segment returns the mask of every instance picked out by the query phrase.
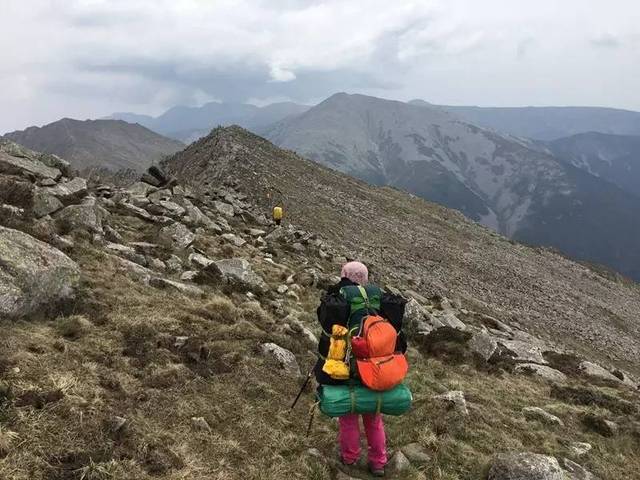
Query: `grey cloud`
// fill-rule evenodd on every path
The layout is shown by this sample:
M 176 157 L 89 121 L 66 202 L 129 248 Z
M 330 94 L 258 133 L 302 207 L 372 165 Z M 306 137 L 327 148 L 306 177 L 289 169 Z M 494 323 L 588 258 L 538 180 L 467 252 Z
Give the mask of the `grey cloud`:
M 524 59 L 533 47 L 535 47 L 536 42 L 535 38 L 531 37 L 526 37 L 528 38 L 523 39 L 518 42 L 516 51 L 516 55 L 518 59 Z
M 125 24 L 133 24 L 139 21 L 140 17 L 136 13 L 120 12 L 105 12 L 99 15 L 88 12 L 73 14 L 68 20 L 69 24 L 76 27 L 82 27 L 87 28 L 100 27 L 104 28 L 114 26 L 116 25 L 121 26 Z
M 601 48 L 617 48 L 621 46 L 621 42 L 619 38 L 614 35 L 609 33 L 605 33 L 590 39 L 591 45 Z
M 0 92 L 0 130 L 22 128 L 33 122 L 68 116 L 104 115 L 122 109 L 155 114 L 177 104 L 191 104 L 216 99 L 234 102 L 275 98 L 310 103 L 341 90 L 401 99 L 426 98 L 435 103 L 462 103 L 508 105 L 537 104 L 595 104 L 640 109 L 640 98 L 632 80 L 640 74 L 636 50 L 630 47 L 637 29 L 629 19 L 640 12 L 640 4 L 634 0 L 619 0 L 624 6 L 617 9 L 578 0 L 540 0 L 535 4 L 497 0 L 446 0 L 391 2 L 384 0 L 223 0 L 5 0 L 0 38 L 0 67 L 3 87 Z M 592 77 L 594 48 L 600 49 L 597 65 L 609 75 Z M 603 24 L 606 34 L 594 35 Z M 616 48 L 616 56 L 606 53 Z
M 232 102 L 240 102 L 250 98 L 285 97 L 298 101 L 327 96 L 338 90 L 378 88 L 382 90 L 397 88 L 398 84 L 376 77 L 374 73 L 343 69 L 327 71 L 310 69 L 298 70 L 294 80 L 286 82 L 275 82 L 271 80 L 268 68 L 241 64 L 220 68 L 215 66 L 186 68 L 183 62 L 176 61 L 151 61 L 147 59 L 130 59 L 109 64 L 85 64 L 77 65 L 78 70 L 112 76 L 116 82 L 119 75 L 136 77 L 171 86 L 175 92 L 197 89 L 221 100 Z M 139 103 L 149 92 L 135 86 L 131 95 Z M 87 93 L 92 92 L 89 85 L 79 91 Z M 190 96 L 176 93 L 175 97 L 186 99 Z

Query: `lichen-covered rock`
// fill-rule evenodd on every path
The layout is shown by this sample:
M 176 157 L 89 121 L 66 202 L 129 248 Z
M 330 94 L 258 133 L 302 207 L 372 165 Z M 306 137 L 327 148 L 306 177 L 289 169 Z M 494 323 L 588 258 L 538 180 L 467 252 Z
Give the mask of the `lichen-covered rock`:
M 429 312 L 417 301 L 412 297 L 407 303 L 405 307 L 405 327 L 408 333 L 413 336 L 420 335 L 428 335 L 433 329 L 433 327 L 428 320 L 429 316 Z
M 246 260 L 241 258 L 233 258 L 231 259 L 225 259 L 213 262 L 201 271 L 197 280 L 202 283 L 220 283 L 241 291 L 252 291 L 258 293 L 262 293 L 266 290 L 267 286 L 263 279 L 257 274 L 253 270 L 250 263 Z
M 39 189 L 34 194 L 34 201 L 32 211 L 35 218 L 41 218 L 54 213 L 63 208 L 64 206 L 60 200 L 54 196 Z
M 567 480 L 598 480 L 596 476 L 582 466 L 566 458 L 562 458 L 560 461 L 561 466 L 565 473 Z
M 490 335 L 484 332 L 479 332 L 473 334 L 467 345 L 472 352 L 484 361 L 488 361 L 497 349 L 497 341 Z
M 553 457 L 531 453 L 510 453 L 506 454 L 499 454 L 494 459 L 488 475 L 488 480 L 564 480 L 563 472 L 557 460 Z
M 530 363 L 541 364 L 543 365 L 548 363 L 544 358 L 542 354 L 542 348 L 540 345 L 521 340 L 500 340 L 499 345 L 502 349 L 504 355 L 512 358 L 512 360 L 518 363 Z
M 190 225 L 197 227 L 199 226 L 221 233 L 222 229 L 213 222 L 208 216 L 203 213 L 201 209 L 195 206 L 189 202 L 185 201 L 186 216 L 182 220 L 185 224 Z
M 146 197 L 153 192 L 157 191 L 157 187 L 155 187 L 144 182 L 137 182 L 127 188 L 126 192 L 133 196 L 139 196 Z
M 55 186 L 46 188 L 45 191 L 50 194 L 56 197 L 61 201 L 65 203 L 82 198 L 87 192 L 87 181 L 81 177 L 77 177 L 65 183 L 59 183 Z
M 225 239 L 225 240 L 234 245 L 237 247 L 240 247 L 246 244 L 247 242 L 243 239 L 236 235 L 232 233 L 226 233 L 220 236 Z
M 593 448 L 591 444 L 584 442 L 574 442 L 569 445 L 569 450 L 573 456 L 580 457 L 586 455 Z
M 389 460 L 385 468 L 391 473 L 396 474 L 400 474 L 406 471 L 411 467 L 411 463 L 401 450 L 397 450 L 392 456 Z
M 174 224 L 164 227 L 160 230 L 159 237 L 160 241 L 166 245 L 178 249 L 183 250 L 190 246 L 195 239 L 195 235 L 182 223 L 174 223 Z
M 110 214 L 104 209 L 96 204 L 89 203 L 85 204 L 67 206 L 56 215 L 56 222 L 61 229 L 69 232 L 77 230 L 84 230 L 91 233 L 103 234 L 103 220 Z
M 175 255 L 171 255 L 167 260 L 165 263 L 169 272 L 178 272 L 182 270 L 184 266 L 183 262 L 180 258 Z
M 617 377 L 607 370 L 599 365 L 588 361 L 583 361 L 578 367 L 581 373 L 585 376 L 613 383 L 622 383 L 621 379 Z
M 132 215 L 144 220 L 151 222 L 155 222 L 155 217 L 142 208 L 131 203 L 127 202 L 123 202 L 119 205 L 127 214 Z
M 214 204 L 215 209 L 221 214 L 225 216 L 230 218 L 234 216 L 235 215 L 235 211 L 233 205 L 223 202 L 219 201 L 215 201 Z
M 118 263 L 118 270 L 125 274 L 131 279 L 144 285 L 148 285 L 151 278 L 156 274 L 152 270 L 137 264 L 131 261 L 115 255 L 108 255 Z
M 469 413 L 467 407 L 466 400 L 463 391 L 450 391 L 443 394 L 434 396 L 434 399 L 442 402 L 462 415 L 466 417 Z
M 288 350 L 281 347 L 273 343 L 265 343 L 260 346 L 262 354 L 270 357 L 277 362 L 278 365 L 282 368 L 282 372 L 289 376 L 300 377 L 301 375 L 300 369 L 294 354 Z
M 552 382 L 560 382 L 562 383 L 567 381 L 567 376 L 563 373 L 550 367 L 533 363 L 523 363 L 515 366 L 515 372 L 518 373 L 527 375 L 535 375 Z
M 15 174 L 27 173 L 35 176 L 39 178 L 48 178 L 56 180 L 61 177 L 62 173 L 58 169 L 49 167 L 36 159 L 27 157 L 26 156 L 22 157 L 11 155 L 3 151 L 0 151 L 0 173 Z
M 401 450 L 406 457 L 412 464 L 417 465 L 423 465 L 427 464 L 431 461 L 431 457 L 419 443 L 411 443 L 401 448 Z
M 200 296 L 204 295 L 204 291 L 200 288 L 194 285 L 191 285 L 180 282 L 175 281 L 160 277 L 151 277 L 149 284 L 157 288 L 167 288 L 176 290 L 186 295 L 195 296 Z
M 190 254 L 188 258 L 189 264 L 194 267 L 201 268 L 205 268 L 215 261 L 213 261 L 204 255 L 195 252 Z
M 550 425 L 554 425 L 563 426 L 564 424 L 560 418 L 547 412 L 541 408 L 537 407 L 526 407 L 522 409 L 523 416 L 528 420 L 533 421 L 533 420 Z
M 0 318 L 20 318 L 72 299 L 80 277 L 80 267 L 60 251 L 22 232 L 0 226 Z
M 447 327 L 463 331 L 467 329 L 466 325 L 460 320 L 457 317 L 452 311 L 446 311 L 438 315 L 434 314 L 430 314 L 430 318 L 432 325 L 436 328 Z
M 147 210 L 157 215 L 163 216 L 167 216 L 178 219 L 185 215 L 186 211 L 183 207 L 172 201 L 159 201 L 148 207 L 147 206 Z
M 72 171 L 70 162 L 67 161 L 54 154 L 44 153 L 37 153 L 37 159 L 48 167 L 60 170 L 63 176 L 68 177 L 72 177 Z
M 106 249 L 120 256 L 138 264 L 143 266 L 147 266 L 146 258 L 142 255 L 136 252 L 135 248 L 132 247 L 110 242 L 107 242 L 105 246 Z
M 592 413 L 587 413 L 582 418 L 582 422 L 588 429 L 597 433 L 605 437 L 613 437 L 617 435 L 619 431 L 619 427 L 617 423 L 613 422 L 598 414 Z

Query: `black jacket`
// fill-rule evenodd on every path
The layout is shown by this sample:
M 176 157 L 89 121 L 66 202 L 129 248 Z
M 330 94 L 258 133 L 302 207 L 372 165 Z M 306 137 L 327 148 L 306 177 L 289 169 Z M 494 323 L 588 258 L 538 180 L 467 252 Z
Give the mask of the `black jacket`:
M 323 296 L 320 305 L 317 309 L 317 318 L 324 333 L 320 336 L 318 347 L 319 357 L 314 369 L 316 379 L 319 384 L 330 385 L 338 385 L 347 383 L 347 380 L 334 380 L 322 370 L 330 345 L 330 338 L 327 334 L 331 333 L 333 324 L 348 325 L 350 314 L 350 306 L 340 293 L 341 287 L 358 285 L 346 278 L 342 278 L 338 284 L 329 287 Z M 381 300 L 381 308 L 379 313 L 387 319 L 399 333 L 395 349 L 405 354 L 407 347 L 406 337 L 402 329 L 402 322 L 406 300 L 399 296 L 383 292 Z

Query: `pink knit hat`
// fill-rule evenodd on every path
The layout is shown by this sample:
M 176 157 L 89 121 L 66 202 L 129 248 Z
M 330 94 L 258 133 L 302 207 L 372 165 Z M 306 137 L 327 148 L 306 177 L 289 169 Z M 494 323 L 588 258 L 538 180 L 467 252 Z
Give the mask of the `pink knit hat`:
M 342 268 L 341 273 L 341 278 L 347 278 L 352 281 L 360 285 L 366 285 L 368 282 L 368 269 L 363 263 L 355 261 L 346 263 Z

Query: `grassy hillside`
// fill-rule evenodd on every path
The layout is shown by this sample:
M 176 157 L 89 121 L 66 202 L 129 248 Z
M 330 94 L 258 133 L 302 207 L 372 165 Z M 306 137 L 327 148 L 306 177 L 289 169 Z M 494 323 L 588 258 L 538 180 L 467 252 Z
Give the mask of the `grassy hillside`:
M 514 245 L 451 212 L 387 189 L 376 189 L 304 162 L 239 129 L 227 129 L 192 147 L 224 172 L 231 165 L 236 179 L 225 182 L 210 175 L 199 176 L 195 191 L 187 184 L 166 184 L 160 189 L 139 182 L 127 189 L 92 185 L 74 197 L 59 194 L 66 204 L 46 217 L 35 219 L 32 202 L 44 193 L 36 182 L 6 172 L 9 165 L 57 178 L 54 168 L 35 170 L 37 156 L 25 150 L 17 158 L 0 150 L 0 182 L 13 188 L 0 191 L 0 301 L 12 300 L 6 292 L 50 294 L 40 288 L 43 278 L 19 277 L 22 266 L 31 262 L 52 267 L 55 257 L 25 252 L 22 265 L 6 255 L 16 237 L 44 252 L 61 248 L 82 272 L 80 282 L 64 304 L 27 305 L 22 315 L 0 320 L 0 480 L 303 479 L 368 478 L 361 467 L 343 472 L 336 462 L 336 422 L 317 414 L 308 437 L 305 433 L 314 399 L 311 386 L 293 413 L 289 407 L 315 357 L 315 336 L 321 334 L 313 315 L 324 287 L 333 282 L 346 256 L 356 255 L 369 263 L 375 281 L 412 299 L 405 324 L 410 343 L 408 384 L 414 393 L 414 406 L 406 416 L 386 419 L 391 461 L 388 478 L 465 480 L 485 479 L 497 453 L 532 452 L 575 461 L 602 479 L 635 479 L 640 471 L 640 396 L 632 377 L 617 370 L 598 372 L 604 381 L 581 369 L 581 358 L 529 335 L 535 323 L 515 318 L 514 295 L 500 305 L 488 297 L 485 304 L 460 293 L 477 287 L 502 294 L 519 279 L 506 277 L 518 262 L 520 275 L 540 275 L 536 269 L 555 264 L 554 275 L 575 281 L 566 297 L 549 296 L 557 282 L 539 290 L 535 298 L 555 303 L 549 314 L 579 316 L 572 308 L 591 290 L 593 306 L 608 293 L 609 310 L 597 312 L 607 327 L 633 335 L 626 320 L 613 314 L 633 308 L 635 287 L 610 280 L 552 254 Z M 366 220 L 347 210 L 298 223 L 307 208 L 330 213 L 332 209 L 312 207 L 327 198 L 320 196 L 301 204 L 278 230 L 264 218 L 265 207 L 237 190 L 246 188 L 259 198 L 264 192 L 245 175 L 271 182 L 287 199 L 302 194 L 293 182 L 315 182 L 306 194 L 344 188 L 356 208 L 366 204 L 379 215 L 381 228 L 398 231 L 397 221 L 378 205 L 387 205 L 403 223 L 423 218 L 434 236 L 447 232 L 461 263 L 453 263 L 448 278 L 420 277 L 409 268 L 408 240 L 398 234 L 385 252 L 367 256 L 371 235 L 341 233 Z M 463 255 L 488 245 L 485 262 L 496 262 L 500 253 L 501 284 Z M 522 412 L 524 407 L 538 407 L 558 417 L 555 424 L 544 423 Z M 282 167 L 306 171 L 307 176 L 279 176 L 268 152 L 277 152 Z M 530 374 L 531 362 L 555 370 L 553 383 Z M 437 262 L 439 251 L 432 236 L 423 236 L 430 247 L 422 262 Z M 265 344 L 275 344 L 291 353 L 285 362 L 265 351 Z M 562 343 L 587 351 L 589 339 L 566 335 Z M 434 396 L 457 390 L 466 403 L 458 406 Z M 233 258 L 241 274 L 222 269 Z M 520 311 L 532 308 L 533 300 L 523 296 Z M 201 159 L 194 155 L 183 167 L 194 168 Z M 418 253 L 425 245 L 416 241 L 411 250 Z M 249 152 L 265 163 L 250 162 Z M 412 460 L 402 462 L 401 449 Z M 631 353 L 625 363 L 635 366 Z M 425 210 L 410 209 L 414 202 Z

